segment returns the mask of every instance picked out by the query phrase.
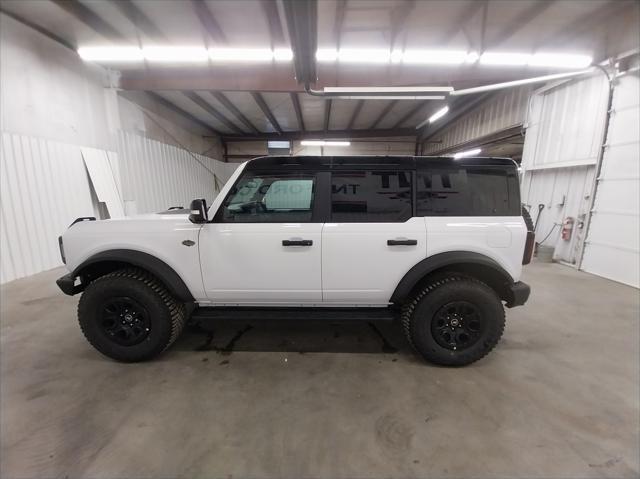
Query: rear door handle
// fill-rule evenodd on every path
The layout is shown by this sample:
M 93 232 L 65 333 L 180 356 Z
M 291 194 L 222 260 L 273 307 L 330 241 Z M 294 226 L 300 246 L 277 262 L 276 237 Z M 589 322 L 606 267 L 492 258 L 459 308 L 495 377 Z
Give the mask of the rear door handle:
M 310 246 L 314 245 L 312 240 L 298 239 L 290 239 L 288 240 L 282 240 L 282 246 L 288 247 L 291 246 Z
M 417 240 L 413 239 L 397 238 L 398 239 L 393 239 L 387 240 L 387 245 L 390 246 L 410 246 L 417 245 Z

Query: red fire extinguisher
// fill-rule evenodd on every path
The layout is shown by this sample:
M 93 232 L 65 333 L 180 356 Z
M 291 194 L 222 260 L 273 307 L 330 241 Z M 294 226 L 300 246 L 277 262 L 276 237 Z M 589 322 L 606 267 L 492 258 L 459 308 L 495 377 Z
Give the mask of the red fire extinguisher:
M 566 218 L 565 218 L 562 224 L 561 236 L 563 240 L 568 241 L 571 239 L 572 231 L 574 226 L 575 220 L 573 217 L 568 217 Z

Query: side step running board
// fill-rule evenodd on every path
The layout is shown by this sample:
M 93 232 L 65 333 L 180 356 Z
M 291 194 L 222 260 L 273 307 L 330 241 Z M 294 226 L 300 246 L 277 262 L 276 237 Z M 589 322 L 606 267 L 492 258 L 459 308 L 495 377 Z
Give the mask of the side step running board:
M 394 320 L 399 312 L 391 308 L 334 308 L 330 307 L 318 308 L 296 308 L 242 307 L 197 307 L 190 318 L 197 320 L 229 320 L 233 319 L 244 320 L 273 320 L 277 319 L 288 320 L 340 321 L 387 321 Z

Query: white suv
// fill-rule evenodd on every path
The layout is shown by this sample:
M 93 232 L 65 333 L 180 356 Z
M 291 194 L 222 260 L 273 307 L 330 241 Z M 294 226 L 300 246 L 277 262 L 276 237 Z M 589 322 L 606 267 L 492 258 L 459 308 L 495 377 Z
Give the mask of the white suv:
M 486 355 L 499 342 L 505 324 L 503 302 L 509 307 L 525 304 L 530 288 L 519 280 L 523 264 L 530 262 L 534 239 L 521 210 L 516 163 L 509 159 L 496 158 L 374 157 L 286 157 L 261 157 L 240 165 L 209 209 L 204 200 L 193 200 L 190 210 L 176 209 L 149 215 L 102 221 L 79 217 L 59 240 L 62 256 L 70 272 L 56 282 L 67 295 L 83 291 L 78 310 L 80 326 L 89 342 L 104 355 L 120 361 L 141 361 L 158 355 L 175 341 L 188 318 L 258 318 L 262 317 L 399 319 L 410 343 L 426 359 L 442 365 L 466 365 Z

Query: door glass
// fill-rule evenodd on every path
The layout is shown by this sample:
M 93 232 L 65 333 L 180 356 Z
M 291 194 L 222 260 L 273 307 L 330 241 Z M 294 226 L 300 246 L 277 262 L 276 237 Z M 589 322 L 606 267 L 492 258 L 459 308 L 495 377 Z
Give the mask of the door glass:
M 250 223 L 261 222 L 270 223 L 293 222 L 310 222 L 312 217 L 315 177 L 312 173 L 269 173 L 247 172 L 241 178 L 231 191 L 222 206 L 221 211 L 217 216 L 217 220 L 221 222 Z
M 411 173 L 406 171 L 354 171 L 350 172 L 332 172 L 331 209 L 331 221 L 336 222 L 403 222 L 408 220 L 412 215 L 411 194 Z

